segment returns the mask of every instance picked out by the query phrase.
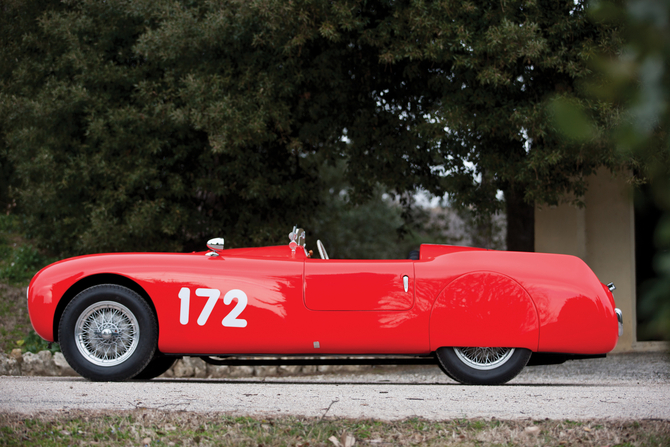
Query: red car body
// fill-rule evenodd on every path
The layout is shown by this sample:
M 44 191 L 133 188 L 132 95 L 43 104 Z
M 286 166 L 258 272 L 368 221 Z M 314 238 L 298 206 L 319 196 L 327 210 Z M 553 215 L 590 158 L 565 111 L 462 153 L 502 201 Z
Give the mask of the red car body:
M 455 246 L 421 245 L 419 260 L 338 260 L 309 258 L 302 246 L 295 250 L 286 245 L 256 248 L 234 249 L 187 254 L 139 253 L 88 255 L 60 261 L 41 270 L 33 279 L 28 290 L 28 305 L 32 324 L 39 335 L 49 341 L 57 341 L 59 323 L 67 304 L 79 293 L 97 284 L 118 284 L 137 292 L 152 308 L 158 324 L 157 350 L 164 354 L 187 355 L 377 355 L 381 354 L 429 356 L 441 347 L 521 347 L 533 352 L 596 355 L 610 352 L 617 344 L 620 323 L 611 292 L 581 259 L 565 255 L 496 251 Z

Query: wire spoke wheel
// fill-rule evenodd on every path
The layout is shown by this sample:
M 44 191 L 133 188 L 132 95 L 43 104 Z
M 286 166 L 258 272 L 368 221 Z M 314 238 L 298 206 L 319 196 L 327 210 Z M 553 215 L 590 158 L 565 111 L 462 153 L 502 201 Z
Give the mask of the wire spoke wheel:
M 454 348 L 455 353 L 462 362 L 473 369 L 482 370 L 489 370 L 494 369 L 506 363 L 512 356 L 515 350 L 514 348 L 488 348 L 468 347 L 466 348 Z
M 518 375 L 527 363 L 531 355 L 531 350 L 524 348 L 502 348 L 480 347 L 441 347 L 436 350 L 436 355 L 439 365 L 446 374 L 455 380 L 464 384 L 485 385 L 494 385 L 506 383 Z
M 93 304 L 84 310 L 76 321 L 75 330 L 75 344 L 80 353 L 91 363 L 100 366 L 106 367 L 119 365 L 131 357 L 137 348 L 140 337 L 140 328 L 137 318 L 126 306 L 114 301 L 101 301 Z
M 158 329 L 156 317 L 152 308 L 145 299 L 136 292 L 126 287 L 114 284 L 100 284 L 88 288 L 79 293 L 68 303 L 61 316 L 58 328 L 58 338 L 64 357 L 72 368 L 85 378 L 96 381 L 118 381 L 127 380 L 137 375 L 144 370 L 153 358 L 157 347 Z

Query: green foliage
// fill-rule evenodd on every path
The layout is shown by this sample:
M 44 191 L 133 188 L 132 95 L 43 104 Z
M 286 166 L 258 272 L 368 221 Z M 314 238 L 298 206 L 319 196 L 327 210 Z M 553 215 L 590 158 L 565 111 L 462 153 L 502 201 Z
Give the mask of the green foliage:
M 419 248 L 420 243 L 454 243 L 460 241 L 444 236 L 446 222 L 431 222 L 429 211 L 410 203 L 403 205 L 399 201 L 394 199 L 380 187 L 375 188 L 371 199 L 362 204 L 357 204 L 351 200 L 351 186 L 346 179 L 344 163 L 339 163 L 335 166 L 322 166 L 320 173 L 321 182 L 331 187 L 322 193 L 321 202 L 324 210 L 316 213 L 308 231 L 308 245 L 313 248 L 317 239 L 322 240 L 330 258 L 339 259 L 406 259 L 410 251 Z M 411 197 L 403 197 L 409 202 Z
M 0 280 L 12 284 L 26 283 L 34 276 L 37 271 L 49 263 L 46 257 L 33 247 L 29 245 L 23 245 L 11 251 L 11 255 L 0 262 L 0 265 L 4 264 L 0 269 Z
M 572 140 L 579 141 L 586 141 L 590 140 L 594 137 L 595 127 L 583 107 L 579 102 L 573 102 L 568 98 L 559 96 L 551 102 L 549 107 L 558 128 L 562 130 L 566 136 Z
M 24 241 L 20 235 L 20 222 L 15 215 L 0 214 L 0 352 L 10 351 L 15 348 L 36 352 L 47 349 L 47 343 L 43 340 L 32 330 L 27 310 L 25 288 L 34 275 L 43 267 L 55 261 Z M 59 348 L 53 347 L 52 353 Z
M 39 270 L 49 264 L 56 260 L 48 257 L 31 245 L 23 242 L 19 235 L 20 227 L 16 216 L 10 215 L 0 215 L 0 282 L 15 285 L 26 285 Z
M 24 338 L 32 331 L 28 317 L 27 320 L 23 325 L 16 325 L 9 329 L 0 326 L 0 352 L 6 353 L 10 353 L 13 349 L 18 348 L 22 349 L 25 342 Z M 2 320 L 5 320 L 4 316 L 1 316 Z
M 25 343 L 24 339 L 32 330 L 26 304 L 26 291 L 25 287 L 14 287 L 0 284 L 0 352 L 9 352 L 13 349 Z
M 603 165 L 614 169 L 628 160 L 597 141 L 567 141 L 560 137 L 549 120 L 545 102 L 555 92 L 574 92 L 595 124 L 606 127 L 616 109 L 580 96 L 577 83 L 589 73 L 588 62 L 598 51 L 615 51 L 619 41 L 614 26 L 586 19 L 583 1 L 429 2 L 299 0 L 295 1 L 105 1 L 7 1 L 0 42 L 0 167 L 9 166 L 9 184 L 0 187 L 24 215 L 26 232 L 42 246 L 62 255 L 117 250 L 191 250 L 213 235 L 224 234 L 231 247 L 280 241 L 294 222 L 306 222 L 324 197 L 316 160 L 347 161 L 348 200 L 359 204 L 378 195 L 379 184 L 403 198 L 419 187 L 438 195 L 449 192 L 452 202 L 479 215 L 500 209 L 499 190 L 533 201 L 555 203 L 570 191 L 579 197 L 585 189 L 584 177 Z
M 192 61 L 183 61 L 172 67 L 161 58 L 150 58 L 136 49 L 142 36 L 150 35 L 163 15 L 165 4 L 90 1 L 66 3 L 62 8 L 44 3 L 37 24 L 18 44 L 22 53 L 10 74 L 6 74 L 0 102 L 0 120 L 4 125 L 4 138 L 18 183 L 14 193 L 25 219 L 25 230 L 45 248 L 64 255 L 101 251 L 174 250 L 202 248 L 203 241 L 214 234 L 225 234 L 232 245 L 259 244 L 275 240 L 296 217 L 304 216 L 315 203 L 309 192 L 317 180 L 310 172 L 310 162 L 288 147 L 283 139 L 270 137 L 253 129 L 255 117 L 239 117 L 241 125 L 249 124 L 249 136 L 233 150 L 217 150 L 225 130 L 208 126 L 207 108 L 215 107 L 214 116 L 232 125 L 225 104 L 201 104 L 207 97 L 225 101 L 226 92 L 192 83 L 188 75 Z M 247 90 L 237 83 L 239 92 Z
M 341 196 L 336 192 L 324 202 L 324 207 L 330 211 L 321 215 L 314 228 L 314 239 L 320 239 L 324 244 L 331 258 L 340 259 L 383 259 L 406 258 L 412 247 L 408 245 L 406 240 L 401 240 L 398 231 L 403 225 L 400 207 L 394 205 L 377 194 L 372 200 L 362 205 L 357 206 L 348 201 L 346 196 Z
M 498 213 L 491 215 L 478 215 L 468 208 L 456 210 L 458 216 L 463 222 L 462 232 L 464 237 L 469 242 L 465 244 L 457 240 L 455 245 L 464 245 L 499 250 L 506 250 L 506 244 L 505 237 L 506 229 L 505 214 Z
M 56 352 L 60 352 L 60 348 L 58 343 L 49 343 L 43 339 L 33 331 L 29 331 L 31 332 L 21 340 L 17 340 L 16 345 L 24 352 L 28 352 L 37 353 L 41 351 L 47 350 L 51 352 L 52 354 Z
M 592 121 L 584 119 L 584 110 L 574 97 L 558 97 L 554 102 L 557 126 L 569 137 L 581 141 L 594 138 L 615 148 L 620 156 L 635 159 L 635 169 L 642 174 L 643 179 L 650 182 L 651 198 L 664 214 L 655 231 L 655 243 L 657 250 L 653 263 L 658 277 L 643 285 L 640 311 L 643 317 L 654 317 L 649 329 L 670 339 L 670 114 L 670 24 L 668 20 L 670 5 L 667 0 L 631 0 L 624 3 L 614 2 L 595 3 L 589 12 L 595 21 L 620 27 L 625 41 L 624 50 L 615 55 L 610 52 L 597 54 L 592 60 L 593 74 L 584 81 L 583 89 L 591 100 L 597 101 L 605 107 L 620 107 L 620 112 L 611 126 L 602 133 Z M 570 127 L 569 122 L 582 121 L 579 130 Z

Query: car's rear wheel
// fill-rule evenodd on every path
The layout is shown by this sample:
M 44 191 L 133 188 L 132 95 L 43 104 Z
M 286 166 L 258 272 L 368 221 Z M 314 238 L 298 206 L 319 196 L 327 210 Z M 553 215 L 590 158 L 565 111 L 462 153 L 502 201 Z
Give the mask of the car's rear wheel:
M 107 284 L 92 287 L 81 292 L 68 304 L 64 311 L 59 324 L 59 340 L 62 352 L 71 367 L 83 377 L 96 381 L 118 381 L 130 379 L 145 369 L 153 357 L 157 344 L 157 322 L 151 308 L 142 297 L 130 289 L 116 285 Z
M 530 359 L 531 351 L 527 349 L 517 348 L 490 348 L 468 347 L 441 347 L 436 352 L 440 366 L 447 375 L 463 384 L 490 385 L 506 383 L 520 373 Z

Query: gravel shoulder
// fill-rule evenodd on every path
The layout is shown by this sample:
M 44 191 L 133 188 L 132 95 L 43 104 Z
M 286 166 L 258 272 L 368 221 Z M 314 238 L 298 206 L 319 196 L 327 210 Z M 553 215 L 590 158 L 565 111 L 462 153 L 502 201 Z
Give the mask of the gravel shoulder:
M 435 367 L 408 367 L 376 370 L 365 374 L 337 374 L 300 377 L 279 377 L 251 379 L 158 379 L 146 382 L 98 383 L 74 377 L 0 377 L 0 412 L 32 414 L 38 412 L 57 412 L 75 410 L 127 410 L 139 408 L 268 417 L 285 416 L 368 418 L 391 420 L 419 417 L 434 420 L 458 418 L 539 419 L 670 419 L 670 362 L 666 353 L 614 354 L 605 359 L 573 361 L 560 365 L 527 367 L 521 375 L 505 386 L 465 386 L 455 383 Z

